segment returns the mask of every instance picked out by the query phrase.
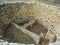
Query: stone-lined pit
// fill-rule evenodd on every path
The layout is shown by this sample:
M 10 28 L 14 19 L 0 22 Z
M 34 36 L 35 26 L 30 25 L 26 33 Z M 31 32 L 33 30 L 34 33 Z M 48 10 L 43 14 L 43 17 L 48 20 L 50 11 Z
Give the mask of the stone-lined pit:
M 1 14 L 0 14 L 0 28 L 2 28 L 5 27 L 6 25 L 8 26 L 11 22 L 16 22 L 16 23 L 19 23 L 20 22 L 20 20 L 26 19 L 24 17 L 27 17 L 28 15 L 34 16 L 34 18 L 35 18 L 41 22 L 41 24 L 43 24 L 48 30 L 51 30 L 57 37 L 60 37 L 59 33 L 60 34 L 60 31 L 59 30 L 60 30 L 60 18 L 58 18 L 60 14 L 60 12 L 57 7 L 51 5 L 43 4 L 43 3 L 29 3 L 27 4 L 27 3 L 22 3 L 22 5 L 20 5 L 16 3 L 16 4 L 11 4 L 9 5 L 8 4 L 6 5 L 0 9 L 2 11 L 0 12 Z M 37 24 L 35 26 L 33 26 L 33 28 L 31 29 L 32 30 L 32 29 L 35 30 L 34 28 L 38 28 L 38 27 L 36 27 L 37 25 L 39 25 L 39 24 Z M 8 6 L 6 7 L 6 6 Z M 23 17 L 21 18 L 21 17 Z M 22 18 L 24 18 L 22 19 Z M 40 28 L 40 26 L 39 27 Z M 16 4 L 17 4 L 17 5 Z M 5 19 L 5 20 L 4 20 Z M 7 25 L 8 24 L 8 25 Z M 34 32 L 34 31 L 33 31 Z M 35 31 L 36 32 L 36 31 Z M 42 31 L 43 32 L 43 31 Z M 60 39 L 60 38 L 59 39 Z
M 9 42 L 19 43 L 30 44 L 34 44 L 36 42 L 33 41 L 31 37 L 26 34 L 25 34 L 14 26 L 13 25 L 9 25 L 9 26 L 6 30 L 4 34 L 4 40 L 8 41 Z
M 46 34 L 48 30 L 48 29 L 37 21 L 36 21 L 31 25 L 33 26 L 28 26 L 27 29 L 37 34 L 38 36 L 41 32 L 44 33 L 46 36 Z

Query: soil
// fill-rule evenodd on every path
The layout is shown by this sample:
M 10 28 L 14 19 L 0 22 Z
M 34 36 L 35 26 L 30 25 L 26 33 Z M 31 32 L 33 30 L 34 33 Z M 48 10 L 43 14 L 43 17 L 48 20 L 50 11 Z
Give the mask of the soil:
M 24 25 L 26 23 L 28 23 L 28 21 L 23 21 L 17 24 L 21 26 Z
M 45 44 L 49 44 L 49 39 L 48 39 L 44 37 L 42 38 L 41 39 L 39 43 L 43 45 L 45 42 Z
M 28 26 L 30 27 L 26 28 L 33 32 L 37 34 L 38 36 L 41 32 L 45 34 L 46 34 L 48 30 L 48 29 L 37 21 L 31 26 L 33 27 Z

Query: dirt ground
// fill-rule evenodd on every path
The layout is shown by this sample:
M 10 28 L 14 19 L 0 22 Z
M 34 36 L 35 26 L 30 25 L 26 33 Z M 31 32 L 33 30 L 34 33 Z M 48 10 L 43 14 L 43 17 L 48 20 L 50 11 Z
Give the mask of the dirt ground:
M 38 22 L 35 22 L 32 27 L 29 27 L 28 29 L 33 32 L 37 34 L 38 36 L 41 32 L 45 34 L 46 34 L 48 30 L 48 29 Z

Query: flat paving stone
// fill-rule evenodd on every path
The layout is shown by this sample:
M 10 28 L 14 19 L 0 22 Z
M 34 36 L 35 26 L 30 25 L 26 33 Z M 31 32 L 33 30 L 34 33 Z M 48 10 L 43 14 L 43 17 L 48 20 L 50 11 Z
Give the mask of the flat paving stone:
M 0 45 L 4 44 L 1 42 L 0 42 Z
M 8 45 L 17 45 L 17 43 L 11 43 Z
M 6 42 L 2 42 L 3 44 L 1 45 L 8 45 L 10 43 Z
M 29 45 L 36 45 L 34 44 L 26 44 Z

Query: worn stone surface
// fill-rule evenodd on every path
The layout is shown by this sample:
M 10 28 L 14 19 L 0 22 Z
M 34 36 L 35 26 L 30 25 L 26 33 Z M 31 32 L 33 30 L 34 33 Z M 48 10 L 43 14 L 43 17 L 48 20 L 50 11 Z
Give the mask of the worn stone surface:
M 60 45 L 60 41 L 56 41 L 56 42 L 48 44 L 51 45 Z

